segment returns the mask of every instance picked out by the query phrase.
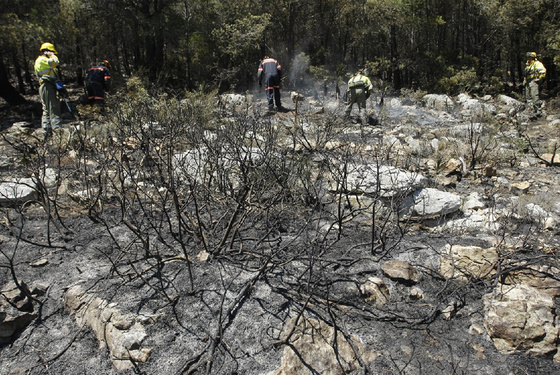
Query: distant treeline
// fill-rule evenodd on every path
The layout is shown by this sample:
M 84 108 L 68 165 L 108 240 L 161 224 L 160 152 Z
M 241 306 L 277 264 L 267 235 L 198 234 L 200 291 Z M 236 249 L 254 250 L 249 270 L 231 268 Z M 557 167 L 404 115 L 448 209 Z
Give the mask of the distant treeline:
M 2 98 L 9 91 L 22 94 L 37 86 L 32 67 L 42 42 L 52 42 L 59 52 L 64 81 L 82 83 L 86 69 L 101 59 L 108 59 L 112 65 L 114 81 L 134 75 L 144 78 L 154 88 L 176 90 L 197 90 L 203 88 L 244 91 L 254 86 L 258 63 L 265 53 L 277 58 L 287 74 L 287 84 L 295 86 L 313 82 L 332 82 L 346 80 L 346 74 L 358 67 L 366 67 L 371 78 L 382 80 L 387 88 L 422 90 L 454 94 L 459 92 L 488 93 L 519 91 L 527 51 L 536 51 L 548 70 L 545 88 L 549 95 L 557 95 L 559 86 L 560 44 L 560 0 L 554 0 L 248 0 L 227 1 L 211 0 L 60 0 L 52 2 L 26 0 L 2 1 L 0 12 L 0 82 Z

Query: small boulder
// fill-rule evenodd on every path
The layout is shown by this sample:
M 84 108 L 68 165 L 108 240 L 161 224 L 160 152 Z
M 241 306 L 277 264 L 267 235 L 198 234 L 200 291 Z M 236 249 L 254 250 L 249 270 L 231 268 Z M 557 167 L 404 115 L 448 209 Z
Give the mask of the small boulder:
M 414 284 L 420 282 L 420 274 L 417 269 L 408 263 L 404 261 L 398 260 L 390 260 L 382 264 L 381 269 L 386 276 L 394 280 L 406 283 L 407 284 Z
M 495 269 L 498 259 L 498 254 L 496 248 L 483 248 L 476 246 L 447 245 L 442 252 L 442 256 L 440 259 L 440 273 L 447 279 L 457 278 L 458 279 L 469 280 L 473 277 L 477 279 L 483 278 L 487 278 L 495 274 Z
M 11 206 L 24 203 L 38 199 L 37 198 L 36 183 L 30 178 L 22 178 L 20 179 L 16 179 L 10 180 L 0 183 L 0 206 Z
M 319 320 L 300 317 L 291 319 L 286 326 L 281 336 L 283 340 L 289 339 L 290 345 L 285 347 L 280 367 L 268 375 L 309 375 L 317 373 L 321 374 L 340 375 L 354 373 L 361 369 L 360 362 L 357 357 L 358 353 L 365 365 L 372 363 L 377 357 L 377 353 L 370 350 L 356 337 L 351 337 L 351 344 L 343 333 L 336 332 L 334 328 Z M 310 368 L 316 371 L 310 371 Z
M 375 277 L 371 277 L 360 288 L 361 293 L 365 298 L 366 302 L 369 302 L 379 306 L 385 304 L 389 301 L 390 295 L 389 290 L 386 284 L 382 279 Z
M 555 311 L 555 304 L 552 296 L 528 285 L 519 284 L 513 286 L 499 285 L 494 292 L 485 295 L 483 299 L 484 319 L 484 324 L 497 350 L 504 354 L 511 354 L 519 350 L 534 355 L 546 355 L 557 353 L 558 347 L 558 337 L 560 330 L 557 324 L 557 319 Z M 555 361 L 560 362 L 557 354 Z

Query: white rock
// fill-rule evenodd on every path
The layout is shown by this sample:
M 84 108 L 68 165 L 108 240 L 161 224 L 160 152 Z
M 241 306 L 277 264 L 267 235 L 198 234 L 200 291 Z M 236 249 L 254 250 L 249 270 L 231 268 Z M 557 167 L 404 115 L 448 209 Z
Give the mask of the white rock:
M 37 199 L 37 195 L 38 195 L 35 182 L 30 178 L 22 178 L 20 179 L 15 179 L 4 182 L 0 184 L 0 206 L 5 206 L 9 205 L 20 204 Z
M 477 210 L 485 208 L 485 204 L 482 200 L 478 192 L 474 192 L 468 195 L 463 204 L 463 212 L 468 213 Z
M 355 193 L 363 193 L 375 195 L 380 195 L 386 197 L 390 197 L 407 190 L 416 190 L 428 182 L 427 178 L 417 173 L 406 172 L 390 166 L 378 166 L 374 164 L 360 164 L 356 165 L 340 165 L 340 173 L 331 174 L 328 181 L 328 188 L 332 191 L 338 191 L 341 189 Z M 338 177 L 344 175 L 342 169 L 346 169 L 346 181 L 340 181 Z
M 442 191 L 432 188 L 425 188 L 418 190 L 413 194 L 404 202 L 402 211 L 403 213 L 413 217 L 429 217 L 440 216 L 450 214 L 460 210 L 461 204 L 461 197 L 456 194 Z
M 447 111 L 453 108 L 454 104 L 452 100 L 449 96 L 442 94 L 426 94 L 423 98 L 425 104 L 427 108 L 439 110 L 443 111 Z
M 515 99 L 505 95 L 499 95 L 498 100 L 508 106 L 513 107 L 519 107 L 523 105 L 524 104 Z
M 523 349 L 529 354 L 538 355 L 546 355 L 557 352 L 559 329 L 555 312 L 555 304 L 552 296 L 535 288 L 522 284 L 513 286 L 501 285 L 497 287 L 495 291 L 484 296 L 483 300 L 484 318 L 484 324 L 496 348 L 503 354 L 510 354 Z

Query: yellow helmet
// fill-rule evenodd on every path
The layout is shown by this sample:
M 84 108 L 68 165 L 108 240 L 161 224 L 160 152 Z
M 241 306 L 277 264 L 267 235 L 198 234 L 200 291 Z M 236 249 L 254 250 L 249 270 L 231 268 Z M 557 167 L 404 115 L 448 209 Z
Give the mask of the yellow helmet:
M 526 57 L 528 57 L 536 59 L 537 57 L 537 56 L 536 52 L 527 52 Z
M 46 50 L 54 52 L 56 55 L 57 53 L 57 52 L 53 44 L 51 43 L 43 43 L 40 48 L 40 51 L 42 51 Z

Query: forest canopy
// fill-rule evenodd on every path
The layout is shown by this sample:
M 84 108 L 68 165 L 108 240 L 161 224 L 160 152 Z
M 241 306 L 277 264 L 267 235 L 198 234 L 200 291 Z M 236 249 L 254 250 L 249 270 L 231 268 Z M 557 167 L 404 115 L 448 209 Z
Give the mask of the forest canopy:
M 345 79 L 345 74 L 359 67 L 367 67 L 370 77 L 379 79 L 395 90 L 404 88 L 454 94 L 461 92 L 494 93 L 520 90 L 526 51 L 535 51 L 548 70 L 545 86 L 548 95 L 557 95 L 559 85 L 557 67 L 560 63 L 560 0 L 277 0 L 273 2 L 258 0 L 221 1 L 217 0 L 61 0 L 53 2 L 38 2 L 29 0 L 4 1 L 0 10 L 0 63 L 1 97 L 7 100 L 10 94 L 24 94 L 37 87 L 32 67 L 42 42 L 52 42 L 59 52 L 64 81 L 82 84 L 86 69 L 101 59 L 110 60 L 114 78 L 140 75 L 154 87 L 176 90 L 195 90 L 206 87 L 226 91 L 244 91 L 255 85 L 256 68 L 263 55 L 268 54 L 279 60 L 293 85 L 305 82 L 305 77 L 321 80 Z

